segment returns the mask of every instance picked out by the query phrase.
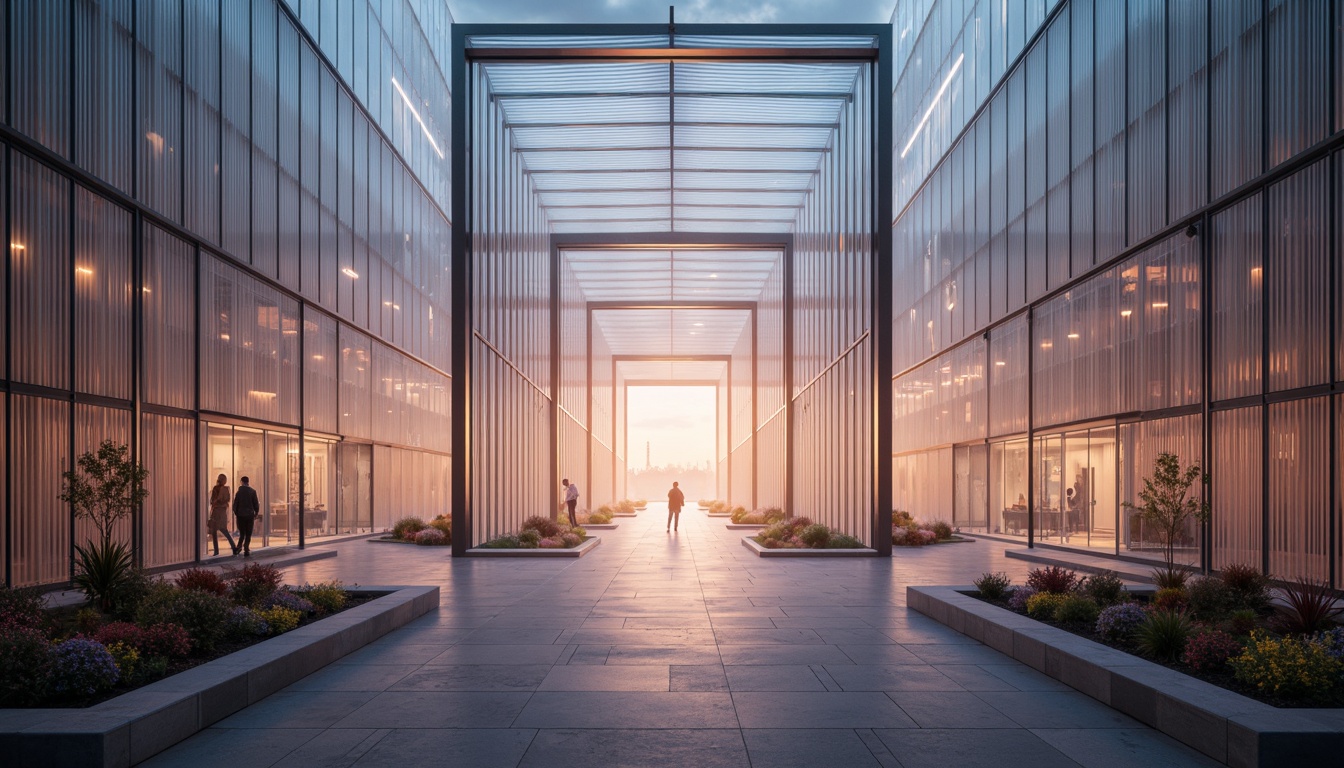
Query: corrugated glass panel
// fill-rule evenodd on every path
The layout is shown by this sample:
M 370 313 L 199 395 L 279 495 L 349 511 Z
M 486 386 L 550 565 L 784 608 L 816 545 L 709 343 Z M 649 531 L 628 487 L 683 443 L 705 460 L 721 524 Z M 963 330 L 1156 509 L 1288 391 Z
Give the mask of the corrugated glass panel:
M 1166 55 L 1165 56 L 1167 0 L 1129 0 L 1127 18 L 1128 26 L 1126 59 L 1128 68 L 1127 91 L 1128 106 L 1127 153 L 1128 173 L 1124 181 L 1128 194 L 1129 234 L 1127 242 L 1137 242 L 1166 225 L 1167 150 L 1166 145 L 1167 114 L 1165 98 L 1167 90 Z
M 1095 101 L 1094 123 L 1095 137 L 1095 263 L 1104 262 L 1122 251 L 1126 243 L 1126 100 L 1118 95 L 1126 93 L 1126 4 L 1101 0 L 1095 4 L 1094 36 L 1095 86 L 1098 96 Z
M 1213 399 L 1222 400 L 1260 393 L 1262 385 L 1263 341 L 1263 244 L 1264 197 L 1257 194 L 1218 214 L 1212 220 L 1212 288 L 1213 314 L 1212 331 Z
M 1263 117 L 1264 113 L 1262 0 L 1224 0 L 1210 4 L 1210 93 L 1212 115 L 1222 116 L 1211 124 L 1212 144 L 1209 157 L 1217 159 L 1211 166 L 1212 187 L 1211 195 L 1215 199 L 1235 189 L 1259 174 L 1263 164 Z
M 1329 98 L 1329 68 L 1325 64 L 1329 59 L 1331 3 L 1271 0 L 1267 3 L 1266 86 L 1265 111 L 1269 169 L 1275 167 L 1323 139 L 1330 129 Z
M 70 324 L 72 270 L 70 232 L 70 182 L 64 177 L 22 154 L 12 153 L 12 173 L 10 262 L 11 376 L 17 381 L 63 389 L 71 387 L 70 362 L 71 329 Z
M 132 194 L 136 123 L 133 95 L 135 42 L 134 37 L 134 4 L 129 0 L 78 0 L 74 7 L 75 45 L 75 138 L 74 159 L 78 165 L 125 193 Z
M 1269 390 L 1273 391 L 1325 383 L 1330 376 L 1328 335 L 1321 332 L 1330 325 L 1329 247 L 1330 229 L 1328 212 L 1329 190 L 1329 161 L 1321 161 L 1274 185 L 1269 192 L 1268 262 L 1267 269 L 1269 307 Z
M 1328 579 L 1330 497 L 1329 483 L 1323 481 L 1330 473 L 1329 398 L 1313 398 L 1269 405 L 1269 543 L 1269 573 L 1282 580 L 1304 577 L 1320 580 Z
M 307 428 L 335 434 L 339 429 L 338 394 L 338 379 L 337 374 L 339 357 L 338 322 L 329 316 L 304 306 L 303 343 L 305 358 L 303 366 L 304 372 L 304 423 Z
M 1177 220 L 1203 205 L 1207 200 L 1209 149 L 1208 119 L 1209 95 L 1209 4 L 1203 0 L 1176 0 L 1165 5 L 1168 18 L 1167 41 L 1167 130 L 1166 165 L 1168 169 L 1169 221 Z M 1218 120 L 1233 119 L 1231 115 L 1220 115 Z
M 70 403 L 34 397 L 10 395 L 12 441 L 24 449 L 10 457 L 10 514 L 12 586 L 24 586 L 67 581 L 70 577 L 70 547 L 71 509 L 57 499 L 61 490 L 61 473 L 71 467 L 69 425 L 72 417 Z
M 184 118 L 185 156 L 184 225 L 208 241 L 217 244 L 221 243 L 220 199 L 221 191 L 221 72 L 220 68 L 221 22 L 219 5 L 212 2 L 185 2 L 184 7 L 184 28 L 188 42 L 183 51 L 185 98 Z
M 1144 479 L 1152 475 L 1159 453 L 1171 453 L 1178 457 L 1183 468 L 1195 464 L 1203 467 L 1201 417 L 1194 415 L 1120 425 L 1119 465 L 1120 469 L 1119 498 L 1121 502 L 1139 504 L 1138 493 L 1143 487 Z M 1120 554 L 1157 559 L 1164 557 L 1161 537 L 1141 520 L 1137 509 L 1120 507 Z M 1198 565 L 1201 557 L 1200 526 L 1192 522 L 1176 537 L 1175 558 L 1177 564 Z
M 1046 123 L 1049 109 L 1047 95 L 1049 81 L 1047 77 L 1047 45 L 1038 45 L 1029 52 L 1025 64 L 1026 111 L 1025 164 L 1026 195 L 1025 202 L 1025 242 L 1026 300 L 1032 300 L 1046 293 L 1048 269 L 1051 263 L 1051 255 L 1048 247 L 1045 198 L 1048 166 L 1052 158 L 1047 150 Z
M 75 388 L 82 392 L 126 399 L 131 397 L 132 298 L 135 287 L 131 272 L 132 218 L 128 211 L 81 187 L 75 187 L 75 236 L 74 259 L 76 353 Z
M 137 66 L 136 113 L 139 124 L 138 148 L 137 198 L 146 205 L 174 221 L 182 221 L 182 157 L 183 151 L 182 6 L 170 0 L 136 3 Z
M 1047 33 L 1048 57 L 1045 90 L 1048 110 L 1043 120 L 1046 133 L 1047 239 L 1048 264 L 1046 274 L 1048 288 L 1055 288 L 1066 283 L 1070 276 L 1071 218 L 1071 129 L 1072 83 L 1070 79 L 1070 8 L 1066 7 L 1051 25 Z M 1035 84 L 1028 82 L 1029 89 Z
M 1028 381 L 1029 367 L 1027 317 L 1022 315 L 995 328 L 990 332 L 988 372 L 989 383 L 988 406 L 989 434 L 994 436 L 1025 432 L 1028 427 Z
M 1217 412 L 1213 414 L 1213 454 L 1209 469 L 1211 489 L 1213 552 L 1213 569 L 1220 570 L 1234 564 L 1250 565 L 1258 570 L 1262 568 L 1263 542 L 1263 412 L 1260 407 Z
M 251 66 L 251 165 L 251 262 L 254 268 L 270 277 L 277 277 L 278 239 L 279 226 L 277 200 L 279 179 L 277 166 L 278 122 L 278 11 L 274 0 L 253 0 Z
M 147 402 L 188 409 L 195 408 L 196 366 L 190 363 L 195 359 L 196 269 L 196 252 L 189 244 L 152 225 L 146 224 L 143 231 L 142 334 L 143 351 L 142 368 L 144 398 Z
M 1071 231 L 1070 248 L 1071 274 L 1080 276 L 1093 266 L 1095 251 L 1095 191 L 1094 187 L 1095 163 L 1094 109 L 1095 67 L 1093 60 L 1093 35 L 1094 17 L 1093 0 L 1075 0 L 1070 4 L 1072 49 L 1071 54 L 1071 159 L 1070 188 L 1072 192 L 1070 211 Z
M 373 436 L 372 415 L 372 386 L 373 376 L 372 343 L 369 337 L 341 324 L 338 340 L 340 347 L 340 386 L 339 391 L 340 417 L 339 422 L 340 432 L 344 435 L 369 439 Z
M 195 544 L 198 528 L 208 505 L 208 488 L 195 489 L 196 475 L 194 469 L 197 452 L 194 420 L 146 412 L 142 417 L 140 438 L 142 462 L 150 474 L 148 486 L 150 493 L 144 505 L 142 557 L 146 568 L 188 562 L 196 558 Z M 214 484 L 211 477 L 207 484 Z
M 252 156 L 250 132 L 251 110 L 251 78 L 235 77 L 221 77 L 222 127 L 221 195 L 223 200 L 242 201 L 250 198 Z M 251 2 L 235 2 L 221 4 L 222 37 L 221 42 L 221 73 L 249 72 L 251 68 Z M 222 244 L 225 251 L 243 263 L 250 262 L 251 236 L 251 205 L 240 204 L 222 206 Z
M 16 129 L 61 156 L 69 158 L 71 139 L 71 4 L 70 0 L 16 0 L 9 3 L 8 58 L 12 86 L 10 90 L 10 124 Z

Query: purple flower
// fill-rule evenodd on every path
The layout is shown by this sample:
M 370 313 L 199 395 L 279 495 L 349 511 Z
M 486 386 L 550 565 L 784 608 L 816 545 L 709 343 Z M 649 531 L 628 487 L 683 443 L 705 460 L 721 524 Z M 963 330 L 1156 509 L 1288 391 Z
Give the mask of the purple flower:
M 1132 633 L 1146 618 L 1147 612 L 1143 607 L 1135 603 L 1120 603 L 1103 609 L 1098 618 L 1096 626 L 1097 633 L 1113 640 L 1121 639 Z
M 1012 589 L 1008 602 L 1010 607 L 1016 611 L 1025 611 L 1029 598 L 1035 595 L 1038 591 L 1033 588 L 1025 586 L 1019 586 Z
M 50 650 L 51 672 L 49 683 L 53 692 L 58 695 L 75 697 L 92 695 L 115 685 L 120 678 L 118 667 L 111 653 L 101 643 L 79 636 L 55 644 Z
M 278 606 L 297 611 L 304 615 L 313 612 L 314 606 L 310 601 L 284 589 L 280 589 L 273 593 L 262 602 L 262 611 Z

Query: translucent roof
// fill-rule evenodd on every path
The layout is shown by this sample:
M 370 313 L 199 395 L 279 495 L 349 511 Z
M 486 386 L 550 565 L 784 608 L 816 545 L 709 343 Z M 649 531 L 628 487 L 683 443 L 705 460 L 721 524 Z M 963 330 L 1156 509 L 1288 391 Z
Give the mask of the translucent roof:
M 717 382 L 725 376 L 727 368 L 726 361 L 627 361 L 617 361 L 618 375 L 622 376 L 626 383 L 651 382 L 665 383 L 680 382 L 690 383 Z
M 588 301 L 658 302 L 663 301 L 755 301 L 780 260 L 781 252 L 774 250 L 630 250 L 612 248 L 591 250 L 564 250 L 563 254 L 575 274 Z
M 731 355 L 750 319 L 750 312 L 746 310 L 693 309 L 614 309 L 593 311 L 593 321 L 604 337 L 614 355 L 665 356 L 708 356 Z
M 823 157 L 834 148 L 840 113 L 852 98 L 864 61 L 702 61 L 646 60 L 590 61 L 487 61 L 477 64 L 484 91 L 497 104 L 510 137 L 511 150 L 519 155 L 554 232 L 792 232 L 798 211 L 814 185 Z M 685 41 L 703 47 L 811 47 L 871 46 L 871 37 L 848 38 L 697 38 Z M 588 41 L 521 37 L 504 39 L 472 39 L 473 45 L 584 47 Z

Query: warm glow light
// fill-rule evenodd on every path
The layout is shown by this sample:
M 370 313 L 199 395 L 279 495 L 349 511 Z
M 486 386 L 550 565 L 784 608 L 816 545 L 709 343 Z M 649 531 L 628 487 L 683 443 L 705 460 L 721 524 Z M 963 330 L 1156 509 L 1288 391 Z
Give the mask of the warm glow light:
M 248 394 L 252 397 L 262 399 L 271 399 L 276 397 L 276 393 L 256 390 L 250 390 Z
M 229 334 L 225 333 L 221 333 L 219 338 L 224 341 L 230 341 L 231 338 Z
M 91 276 L 95 273 L 91 268 L 84 266 L 75 266 L 75 272 L 80 275 L 87 276 Z
M 959 57 L 943 82 L 929 107 L 904 148 L 900 154 L 902 159 L 906 156 L 936 107 L 957 73 L 964 60 L 964 52 Z
M 1168 302 L 1153 302 L 1150 306 L 1154 309 L 1164 309 L 1168 307 Z
M 1129 318 L 1132 314 L 1132 310 L 1128 309 L 1125 309 L 1120 312 L 1121 317 Z
M 347 276 L 353 279 L 358 279 L 359 275 L 356 271 L 349 267 L 345 267 L 340 271 Z
M 1076 333 L 1069 333 L 1066 338 L 1073 339 L 1078 339 L 1080 338 L 1080 334 L 1075 332 Z
M 26 250 L 26 246 L 24 244 L 15 242 L 11 242 L 10 246 L 12 251 L 22 251 Z
M 149 287 L 145 286 L 147 287 L 142 287 L 142 292 L 146 294 L 148 294 L 152 293 L 152 291 Z
M 712 279 L 717 279 L 718 275 L 716 273 L 712 273 L 708 276 Z
M 692 324 L 696 327 L 703 327 L 705 323 L 699 322 Z
M 997 361 L 996 360 L 995 365 L 999 367 L 1003 367 L 1007 365 L 1005 361 Z
M 156 153 L 162 153 L 164 148 L 164 137 L 156 132 L 151 131 L 146 133 L 145 137 L 149 142 Z
M 419 124 L 424 134 L 431 145 L 440 158 L 443 159 L 444 155 L 440 149 L 420 115 L 403 89 L 394 76 L 391 81 L 394 86 L 415 119 Z
M 1050 349 L 1054 346 L 1052 341 L 1043 341 L 1040 345 L 1042 349 Z
M 318 354 L 314 354 L 313 356 L 312 354 L 312 359 L 317 361 L 321 361 L 325 359 L 323 355 Z
M 950 301 L 946 306 L 946 307 L 948 311 L 952 311 L 955 307 L 955 301 Z

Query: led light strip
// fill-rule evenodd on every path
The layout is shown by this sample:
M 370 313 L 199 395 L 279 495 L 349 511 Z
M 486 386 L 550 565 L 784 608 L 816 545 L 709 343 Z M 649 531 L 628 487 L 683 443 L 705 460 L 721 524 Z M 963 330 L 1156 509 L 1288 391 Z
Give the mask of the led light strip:
M 407 95 L 394 76 L 391 81 L 403 100 L 409 110 L 421 127 L 424 134 L 431 145 L 440 158 L 443 159 L 444 155 L 435 141 L 423 120 Z
M 900 155 L 902 159 L 906 156 L 936 107 L 957 73 L 964 60 L 964 52 L 958 58 L 953 67 L 942 84 L 930 106 L 927 110 L 912 136 Z

